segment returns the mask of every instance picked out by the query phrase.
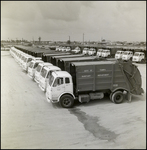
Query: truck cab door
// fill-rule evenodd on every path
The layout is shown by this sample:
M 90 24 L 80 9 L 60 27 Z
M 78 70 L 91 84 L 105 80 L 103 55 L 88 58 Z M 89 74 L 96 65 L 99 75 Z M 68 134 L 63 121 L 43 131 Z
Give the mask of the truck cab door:
M 65 91 L 71 93 L 73 92 L 72 83 L 69 77 L 66 77 L 65 80 Z
M 52 88 L 52 97 L 53 99 L 57 99 L 60 95 L 61 94 L 64 92 L 65 86 L 63 80 L 64 79 L 59 77 L 57 78 L 56 79 Z

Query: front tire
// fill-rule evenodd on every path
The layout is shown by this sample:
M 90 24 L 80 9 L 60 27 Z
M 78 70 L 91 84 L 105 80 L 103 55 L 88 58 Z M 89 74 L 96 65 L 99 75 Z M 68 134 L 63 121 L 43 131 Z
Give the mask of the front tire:
M 114 103 L 118 104 L 123 102 L 124 98 L 124 96 L 122 92 L 121 91 L 117 91 L 113 93 L 111 98 Z
M 130 59 L 132 62 L 132 57 Z
M 64 108 L 69 108 L 73 107 L 74 103 L 74 98 L 72 96 L 68 95 L 63 95 L 60 99 L 59 104 Z
M 142 58 L 141 63 L 145 63 L 145 60 L 143 59 Z

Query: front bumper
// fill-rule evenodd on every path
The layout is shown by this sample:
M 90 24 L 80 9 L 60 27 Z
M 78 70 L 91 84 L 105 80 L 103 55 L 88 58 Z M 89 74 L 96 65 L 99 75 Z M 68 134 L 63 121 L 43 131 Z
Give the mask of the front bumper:
M 44 92 L 47 90 L 39 83 L 39 88 Z
M 36 83 L 39 83 L 39 81 L 38 77 L 35 76 L 34 79 Z
M 46 98 L 49 103 L 58 103 L 58 100 L 53 100 L 49 98 L 49 95 L 47 91 L 46 94 Z
M 27 76 L 28 75 L 32 80 L 34 78 L 33 75 L 28 72 Z

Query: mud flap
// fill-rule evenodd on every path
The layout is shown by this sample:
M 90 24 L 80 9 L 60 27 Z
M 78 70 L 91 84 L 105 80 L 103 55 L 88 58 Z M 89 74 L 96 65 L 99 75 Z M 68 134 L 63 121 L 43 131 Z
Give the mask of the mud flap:
M 126 100 L 128 100 L 129 104 L 131 102 L 132 98 L 132 97 L 131 93 L 127 92 L 125 95 Z

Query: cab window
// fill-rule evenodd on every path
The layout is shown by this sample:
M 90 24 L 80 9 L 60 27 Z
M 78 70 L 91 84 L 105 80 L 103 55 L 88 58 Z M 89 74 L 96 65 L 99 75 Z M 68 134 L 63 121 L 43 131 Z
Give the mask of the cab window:
M 54 83 L 53 86 L 53 87 L 57 87 L 55 86 L 59 85 L 63 84 L 63 78 L 56 78 Z
M 66 85 L 68 83 L 70 83 L 69 77 L 68 79 L 66 76 L 65 81 Z
M 58 78 L 58 85 L 64 84 L 63 83 L 63 78 Z
M 32 68 L 36 68 L 37 67 L 39 63 L 35 63 L 34 67 Z

